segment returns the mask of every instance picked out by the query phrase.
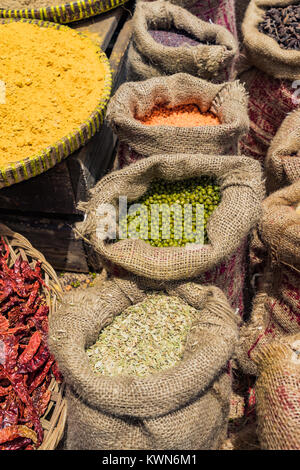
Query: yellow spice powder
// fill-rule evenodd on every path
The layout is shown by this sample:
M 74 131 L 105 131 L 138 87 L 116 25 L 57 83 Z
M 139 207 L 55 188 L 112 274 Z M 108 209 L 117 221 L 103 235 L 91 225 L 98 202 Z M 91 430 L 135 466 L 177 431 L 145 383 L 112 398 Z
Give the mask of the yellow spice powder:
M 71 30 L 57 30 L 50 28 L 42 28 L 34 24 L 16 22 L 0 25 L 0 83 L 5 84 L 5 100 L 0 100 L 0 165 L 11 163 L 36 155 L 48 146 L 52 145 L 75 129 L 86 120 L 95 109 L 101 98 L 104 89 L 105 67 L 100 61 L 97 53 L 98 47 L 88 39 Z

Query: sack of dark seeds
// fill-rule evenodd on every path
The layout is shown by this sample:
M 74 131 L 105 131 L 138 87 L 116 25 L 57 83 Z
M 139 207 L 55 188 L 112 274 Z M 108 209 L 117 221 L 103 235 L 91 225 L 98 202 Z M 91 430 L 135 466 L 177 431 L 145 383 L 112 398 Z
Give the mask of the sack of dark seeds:
M 247 10 L 242 28 L 247 57 L 252 67 L 243 73 L 239 77 L 249 93 L 249 106 L 250 130 L 247 136 L 242 139 L 241 146 L 242 153 L 256 158 L 263 164 L 271 142 L 283 121 L 288 114 L 299 106 L 299 101 L 296 97 L 297 80 L 300 76 L 300 42 L 296 39 L 299 35 L 300 5 L 300 0 L 252 0 Z
M 134 281 L 113 279 L 99 289 L 93 287 L 83 292 L 73 291 L 65 295 L 58 311 L 50 318 L 49 333 L 49 346 L 58 363 L 66 384 L 67 414 L 67 427 L 66 446 L 67 450 L 104 450 L 217 449 L 226 435 L 231 391 L 231 376 L 228 364 L 237 342 L 238 317 L 231 309 L 225 296 L 218 288 L 197 286 L 190 283 L 171 286 L 165 291 L 150 292 L 142 288 Z
M 266 160 L 266 172 L 267 178 L 266 182 L 268 192 L 272 192 L 276 190 L 293 183 L 300 179 L 300 110 L 296 110 L 288 115 L 283 122 L 272 142 L 269 149 Z
M 241 136 L 245 134 L 249 128 L 249 121 L 247 113 L 247 107 L 248 99 L 243 87 L 238 81 L 218 85 L 192 76 L 188 74 L 177 74 L 167 77 L 156 77 L 143 82 L 133 82 L 122 84 L 110 101 L 107 111 L 106 118 L 119 140 L 118 161 L 121 168 L 142 158 L 165 153 L 179 153 L 238 154 L 238 146 Z M 220 125 L 192 125 L 189 121 L 189 127 L 178 127 L 174 125 L 145 125 L 145 118 L 151 114 L 155 108 L 165 107 L 176 110 L 178 106 L 184 106 L 189 104 L 196 106 L 198 110 L 199 115 L 208 113 L 220 121 Z
M 84 222 L 77 224 L 77 233 L 89 241 L 99 256 L 99 264 L 103 263 L 112 274 L 120 276 L 129 272 L 145 279 L 148 285 L 165 284 L 171 281 L 191 279 L 203 284 L 214 285 L 222 289 L 233 307 L 243 315 L 243 300 L 246 263 L 246 243 L 248 235 L 259 219 L 264 191 L 260 165 L 252 159 L 244 157 L 181 154 L 179 155 L 160 155 L 144 159 L 121 170 L 113 172 L 102 179 L 93 189 L 89 201 L 80 204 L 80 208 L 86 215 Z M 120 196 L 126 197 L 129 205 L 125 207 L 126 214 L 122 215 Z M 109 225 L 110 231 L 104 231 L 104 236 L 99 237 L 100 229 L 104 221 Z M 136 208 L 146 219 L 138 219 L 131 216 Z M 129 231 L 131 225 L 138 223 L 137 232 Z M 155 213 L 157 204 L 161 210 L 161 215 Z M 103 213 L 98 212 L 101 207 L 106 208 Z M 111 215 L 115 218 L 111 221 L 106 218 Z M 196 212 L 203 207 L 203 214 Z M 164 232 L 163 223 L 169 230 Z M 203 234 L 203 240 L 198 239 Z M 168 206 L 170 211 L 168 219 Z
M 170 75 L 181 72 L 188 73 L 194 76 L 216 81 L 220 83 L 230 79 L 231 65 L 238 48 L 234 37 L 223 27 L 202 21 L 184 9 L 165 1 L 160 0 L 153 2 L 142 2 L 137 4 L 133 19 L 133 26 L 132 41 L 128 52 L 127 73 L 128 80 L 144 80 L 155 76 Z
M 299 412 L 300 394 L 300 334 L 286 337 L 284 341 L 274 341 L 262 348 L 255 359 L 258 369 L 258 377 L 255 388 L 256 398 L 257 432 L 262 450 L 300 450 L 300 416 Z
M 239 345 L 237 351 L 238 362 L 246 374 L 256 375 L 257 369 L 255 358 L 263 346 L 275 339 L 280 340 L 290 334 L 300 333 L 300 249 L 300 180 L 297 182 L 270 195 L 263 203 L 263 214 L 255 234 L 251 248 L 252 274 L 261 274 L 261 281 L 253 305 L 252 313 L 249 321 L 241 328 Z

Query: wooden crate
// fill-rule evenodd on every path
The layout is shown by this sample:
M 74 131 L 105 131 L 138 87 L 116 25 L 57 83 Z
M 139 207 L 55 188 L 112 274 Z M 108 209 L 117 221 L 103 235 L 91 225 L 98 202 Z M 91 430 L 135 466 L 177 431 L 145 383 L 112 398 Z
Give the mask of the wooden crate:
M 50 170 L 30 180 L 0 190 L 0 219 L 11 228 L 27 237 L 35 247 L 43 253 L 47 259 L 56 269 L 77 272 L 87 272 L 93 267 L 91 263 L 93 258 L 90 254 L 90 248 L 86 246 L 82 240 L 75 239 L 72 228 L 77 221 L 82 220 L 82 215 L 77 209 L 77 205 L 80 200 L 87 200 L 88 192 L 102 176 L 112 169 L 116 145 L 116 139 L 111 130 L 104 123 L 100 130 L 87 145 Z M 71 25 L 75 29 L 98 34 L 102 49 L 106 52 L 111 64 L 113 75 L 113 93 L 125 79 L 125 65 L 127 50 L 131 33 L 131 18 L 132 4 L 128 3 L 108 13 Z

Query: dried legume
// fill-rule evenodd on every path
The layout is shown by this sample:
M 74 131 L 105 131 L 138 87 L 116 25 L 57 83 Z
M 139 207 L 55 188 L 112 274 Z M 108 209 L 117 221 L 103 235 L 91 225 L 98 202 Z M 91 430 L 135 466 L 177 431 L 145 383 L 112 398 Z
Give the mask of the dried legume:
M 220 119 L 211 112 L 202 113 L 196 104 L 187 104 L 185 105 L 180 105 L 170 108 L 164 105 L 157 105 L 152 109 L 150 113 L 141 118 L 137 118 L 142 124 L 149 125 L 164 125 L 182 127 L 192 127 L 208 125 L 220 125 Z
M 120 315 L 116 317 L 110 325 L 103 329 L 96 343 L 86 351 L 94 371 L 109 376 L 123 375 L 136 376 L 144 376 L 156 373 L 176 365 L 182 358 L 188 334 L 193 324 L 200 315 L 198 311 L 176 297 L 157 293 L 150 293 L 144 301 L 128 308 Z
M 160 247 L 182 247 L 194 243 L 200 243 L 201 236 L 203 233 L 204 243 L 208 243 L 207 228 L 208 221 L 212 213 L 220 202 L 220 189 L 215 180 L 207 176 L 204 176 L 200 178 L 196 178 L 174 182 L 163 181 L 161 180 L 152 182 L 148 190 L 140 199 L 129 205 L 127 217 L 122 219 L 120 225 L 120 230 L 121 238 L 135 238 L 137 232 L 139 238 L 144 240 L 153 246 Z M 131 214 L 130 207 L 134 209 L 133 204 L 140 204 L 139 208 Z M 155 205 L 159 209 L 159 213 L 154 211 Z M 203 214 L 198 210 L 204 208 Z

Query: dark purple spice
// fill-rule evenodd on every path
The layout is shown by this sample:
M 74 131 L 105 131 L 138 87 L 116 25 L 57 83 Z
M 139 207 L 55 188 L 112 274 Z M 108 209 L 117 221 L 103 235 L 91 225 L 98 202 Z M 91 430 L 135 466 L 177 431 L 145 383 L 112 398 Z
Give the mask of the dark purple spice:
M 269 36 L 276 40 L 280 47 L 287 50 L 300 50 L 300 5 L 291 5 L 285 8 L 271 8 L 267 10 L 263 19 L 258 28 L 260 32 Z
M 177 47 L 185 45 L 194 46 L 198 46 L 201 42 L 189 34 L 185 31 L 174 29 L 176 28 L 172 28 L 168 31 L 162 30 L 149 30 L 150 34 L 155 41 L 166 46 L 173 47 Z

